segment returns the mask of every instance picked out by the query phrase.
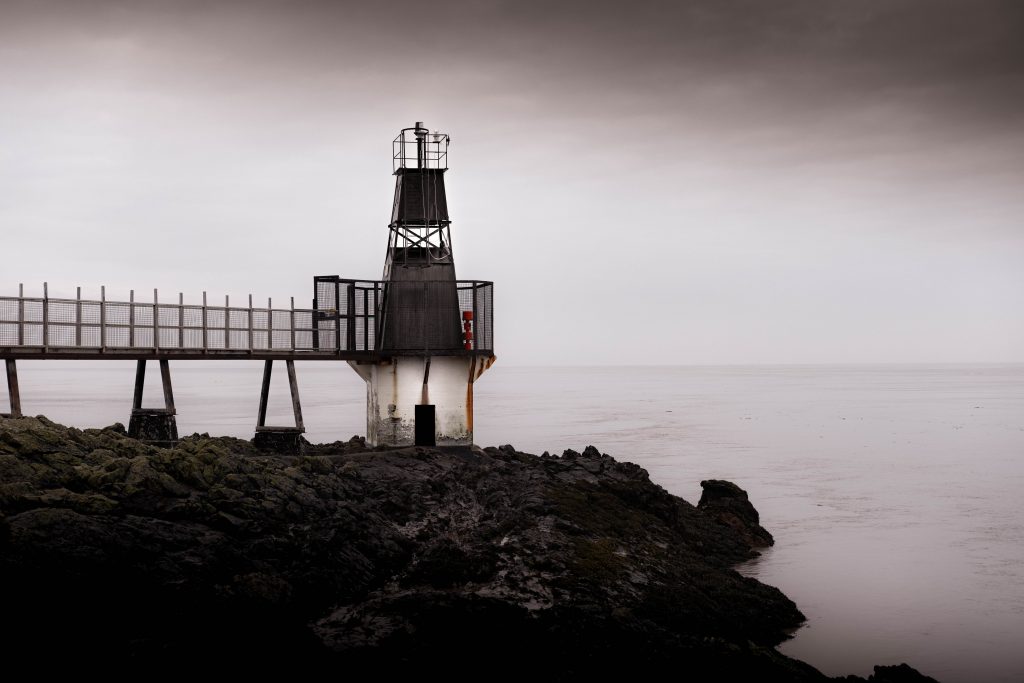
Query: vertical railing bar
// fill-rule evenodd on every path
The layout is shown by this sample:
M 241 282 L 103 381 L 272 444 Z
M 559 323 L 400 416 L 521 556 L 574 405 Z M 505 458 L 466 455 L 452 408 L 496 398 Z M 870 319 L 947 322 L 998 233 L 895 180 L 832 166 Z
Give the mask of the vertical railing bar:
M 44 282 L 43 311 L 43 324 L 42 328 L 43 334 L 43 345 L 44 351 L 48 346 L 48 312 L 49 308 L 48 295 L 48 283 Z
M 294 297 L 291 297 L 290 303 L 291 307 L 290 312 L 290 324 L 291 346 L 291 351 L 295 353 L 296 349 L 295 316 L 295 312 Z
M 24 284 L 19 282 L 19 295 L 18 318 L 18 346 L 24 346 L 24 327 L 25 323 L 24 318 Z
M 76 322 L 75 343 L 76 347 L 81 347 L 82 341 L 82 315 L 81 292 L 81 288 L 79 285 L 76 289 Z
M 272 298 L 268 297 L 267 316 L 267 347 L 268 351 L 273 351 L 273 317 Z
M 134 290 L 130 290 L 129 313 L 129 339 L 128 348 L 135 348 L 134 324 L 135 320 Z
M 208 334 L 207 311 L 207 292 L 204 290 L 202 294 L 202 306 L 201 311 L 202 317 L 201 324 L 202 344 L 203 354 L 207 353 L 208 347 Z
M 314 277 L 314 291 L 312 303 L 311 323 L 312 345 L 313 350 L 319 350 L 319 325 L 320 319 L 319 288 L 321 280 L 319 277 Z
M 184 313 L 183 292 L 179 292 L 178 317 L 178 325 L 179 329 L 178 340 L 178 346 L 179 350 L 184 350 Z
M 105 285 L 101 286 L 100 313 L 100 346 L 101 352 L 106 350 L 106 308 Z
M 253 351 L 253 342 L 252 338 L 253 332 L 253 307 L 252 296 L 251 292 L 248 296 L 249 307 L 248 316 L 248 349 L 250 353 Z
M 230 350 L 230 314 L 229 295 L 225 294 L 225 319 L 224 323 L 225 329 L 225 350 Z
M 477 308 L 478 304 L 478 300 L 477 296 L 478 292 L 478 283 L 474 280 L 472 288 L 472 309 L 473 321 L 472 328 L 474 333 L 472 346 L 473 350 L 479 350 L 479 321 Z
M 156 288 L 154 288 L 153 321 L 153 347 L 156 352 L 159 348 L 159 314 L 158 293 Z

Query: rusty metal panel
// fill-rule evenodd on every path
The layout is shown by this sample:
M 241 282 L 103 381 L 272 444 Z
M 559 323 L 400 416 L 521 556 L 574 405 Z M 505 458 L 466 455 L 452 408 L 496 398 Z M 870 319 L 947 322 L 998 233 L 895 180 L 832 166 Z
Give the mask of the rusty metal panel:
M 416 169 L 400 168 L 396 173 L 396 183 L 395 200 L 393 205 L 392 224 L 433 225 L 450 222 L 444 182 L 444 169 Z

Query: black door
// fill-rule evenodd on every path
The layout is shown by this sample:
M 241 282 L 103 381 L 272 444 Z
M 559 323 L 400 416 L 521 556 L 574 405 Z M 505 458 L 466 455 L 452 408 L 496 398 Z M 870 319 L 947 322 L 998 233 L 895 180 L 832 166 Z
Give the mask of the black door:
M 435 406 L 431 404 L 415 406 L 415 445 L 420 446 L 435 446 Z

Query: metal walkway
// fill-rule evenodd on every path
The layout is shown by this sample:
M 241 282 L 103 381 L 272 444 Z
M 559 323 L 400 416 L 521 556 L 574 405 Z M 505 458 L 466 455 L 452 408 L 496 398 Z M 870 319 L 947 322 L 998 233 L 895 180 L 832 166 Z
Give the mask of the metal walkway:
M 274 308 L 269 299 L 265 308 L 253 306 L 251 295 L 245 307 L 231 306 L 227 296 L 222 306 L 208 304 L 205 292 L 202 304 L 185 304 L 180 293 L 176 304 L 161 302 L 155 289 L 152 302 L 138 302 L 132 292 L 129 302 L 107 300 L 104 287 L 99 300 L 82 299 L 80 287 L 75 299 L 49 298 L 45 283 L 42 297 L 26 297 L 22 286 L 17 297 L 0 297 L 0 359 L 179 360 L 226 359 L 257 360 L 374 360 L 390 355 L 377 344 L 383 337 L 383 310 L 390 282 L 345 280 L 330 276 L 318 278 L 313 309 L 296 309 L 292 297 L 289 308 Z M 492 283 L 457 282 L 464 312 L 478 333 L 468 335 L 465 346 L 453 349 L 450 343 L 441 348 L 425 343 L 422 352 L 435 355 L 488 354 L 492 346 Z
M 129 302 L 106 301 L 105 287 L 99 300 L 82 299 L 80 295 L 74 299 L 49 298 L 45 285 L 43 298 L 25 297 L 21 288 L 18 297 L 0 297 L 0 358 L 161 360 L 176 359 L 285 359 L 350 360 L 374 355 L 372 350 L 341 349 L 316 337 L 316 310 L 295 308 L 293 298 L 288 309 L 275 309 L 269 300 L 266 308 L 253 307 L 251 297 L 246 307 L 232 307 L 226 296 L 223 306 L 207 305 L 205 292 L 202 305 L 185 305 L 181 294 L 177 303 L 160 303 L 155 289 L 152 303 L 142 303 L 135 300 L 134 291 Z

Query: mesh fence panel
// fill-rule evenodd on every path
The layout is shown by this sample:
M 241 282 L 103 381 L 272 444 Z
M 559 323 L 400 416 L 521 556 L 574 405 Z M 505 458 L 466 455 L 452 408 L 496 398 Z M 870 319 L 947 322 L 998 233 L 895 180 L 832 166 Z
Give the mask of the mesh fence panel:
M 161 327 L 178 327 L 180 323 L 181 317 L 180 307 L 174 306 L 160 305 L 158 308 L 158 325 Z
M 42 322 L 43 318 L 43 302 L 40 300 L 25 300 L 23 309 L 24 311 L 24 320 L 28 322 Z
M 125 325 L 129 324 L 130 314 L 130 308 L 129 304 L 113 303 L 108 303 L 105 307 L 105 319 L 108 324 L 114 324 Z
M 187 349 L 203 349 L 203 339 L 202 330 L 190 329 L 186 329 L 184 332 L 183 347 Z
M 207 310 L 207 328 L 224 328 L 225 324 L 225 309 L 211 308 Z
M 249 310 L 234 309 L 230 309 L 229 322 L 229 327 L 232 329 L 248 329 L 249 325 Z
M 135 327 L 133 339 L 131 346 L 137 348 L 153 348 L 153 329 L 150 327 Z
M 344 280 L 332 277 L 315 279 L 316 309 L 307 310 L 213 307 L 187 305 L 7 297 L 0 297 L 0 346 L 52 346 L 64 349 L 133 349 L 320 351 L 324 353 L 376 351 L 387 340 L 384 350 L 447 351 L 463 350 L 462 313 L 472 311 L 473 350 L 489 350 L 493 347 L 491 283 L 442 281 L 394 282 Z
M 146 304 L 133 304 L 131 307 L 134 314 L 134 324 L 137 326 L 147 326 L 152 327 L 153 323 L 153 306 Z
M 213 350 L 220 350 L 225 349 L 225 334 L 223 329 L 208 329 L 207 334 L 207 348 Z
M 98 326 L 82 327 L 81 337 L 82 347 L 93 347 L 97 348 L 101 346 L 101 340 L 100 329 Z
M 83 302 L 81 305 L 81 320 L 83 324 L 99 325 L 101 321 L 101 305 L 97 302 Z
M 194 306 L 184 306 L 182 311 L 183 319 L 183 323 L 185 327 L 197 327 L 201 328 L 203 324 L 203 311 L 202 307 Z
M 129 330 L 125 327 L 116 327 L 112 328 L 108 327 L 105 333 L 106 341 L 107 346 L 115 348 L 122 348 L 129 347 Z

